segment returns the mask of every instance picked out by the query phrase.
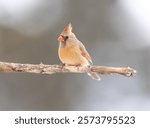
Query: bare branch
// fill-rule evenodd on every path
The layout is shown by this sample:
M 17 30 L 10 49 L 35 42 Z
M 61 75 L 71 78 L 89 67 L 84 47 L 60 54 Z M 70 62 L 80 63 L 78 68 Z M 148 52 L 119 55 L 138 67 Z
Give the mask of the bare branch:
M 63 73 L 71 72 L 72 73 L 86 73 L 87 69 L 87 67 L 71 66 L 54 65 L 37 64 L 26 64 L 14 63 L 0 62 L 0 72 L 7 72 L 24 73 L 31 73 L 46 74 Z M 100 74 L 120 74 L 126 76 L 134 76 L 132 75 L 136 74 L 136 70 L 133 69 L 129 67 L 114 67 L 98 66 L 90 66 L 92 67 L 88 67 L 92 72 L 96 72 Z

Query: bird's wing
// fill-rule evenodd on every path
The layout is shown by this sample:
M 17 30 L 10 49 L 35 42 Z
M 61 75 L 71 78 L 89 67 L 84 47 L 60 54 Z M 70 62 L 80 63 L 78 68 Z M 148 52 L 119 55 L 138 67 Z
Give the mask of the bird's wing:
M 92 61 L 92 60 L 89 54 L 83 44 L 80 42 L 79 44 L 79 48 L 81 52 L 81 55 L 87 59 L 91 64 L 93 64 Z

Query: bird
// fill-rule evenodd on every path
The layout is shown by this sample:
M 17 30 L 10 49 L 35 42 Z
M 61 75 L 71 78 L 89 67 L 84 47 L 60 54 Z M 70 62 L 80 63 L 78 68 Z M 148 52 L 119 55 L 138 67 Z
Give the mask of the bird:
M 70 22 L 63 30 L 57 39 L 59 43 L 58 54 L 60 61 L 65 65 L 80 66 L 84 66 L 88 67 L 92 65 L 93 63 L 91 58 L 85 47 L 82 42 L 78 40 L 76 36 L 72 31 L 72 26 Z M 87 74 L 91 77 L 96 80 L 100 80 L 100 77 L 98 73 L 94 72 L 93 72 L 89 69 L 88 71 L 87 69 Z

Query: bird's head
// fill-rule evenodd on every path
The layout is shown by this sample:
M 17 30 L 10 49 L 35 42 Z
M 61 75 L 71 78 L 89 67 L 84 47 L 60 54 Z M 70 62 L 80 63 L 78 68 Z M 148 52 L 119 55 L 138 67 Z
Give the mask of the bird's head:
M 72 26 L 70 22 L 64 29 L 60 35 L 57 40 L 59 41 L 57 42 L 64 43 L 70 38 L 75 37 L 74 33 L 72 31 Z

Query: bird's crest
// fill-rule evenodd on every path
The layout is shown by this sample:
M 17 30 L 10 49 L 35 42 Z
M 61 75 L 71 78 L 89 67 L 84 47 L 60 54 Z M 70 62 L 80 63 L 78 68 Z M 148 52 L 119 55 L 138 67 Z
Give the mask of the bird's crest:
M 72 32 L 72 26 L 70 22 L 64 29 L 64 33 L 65 32 L 69 33 Z

